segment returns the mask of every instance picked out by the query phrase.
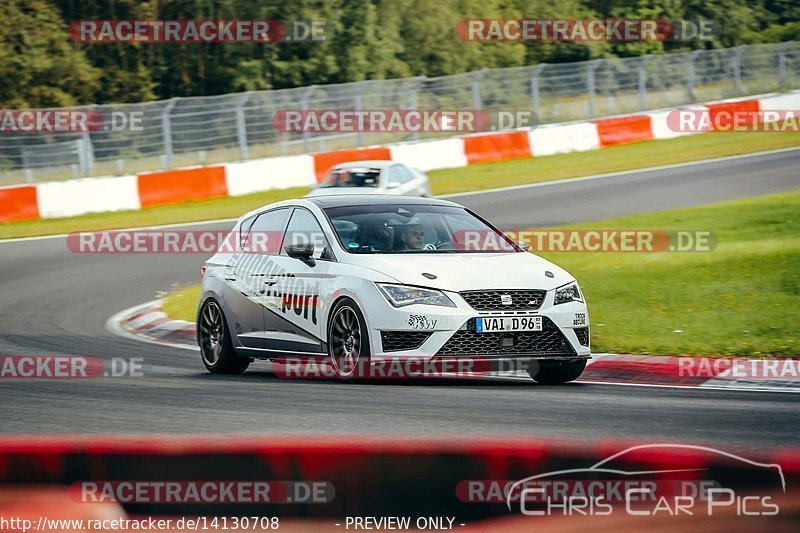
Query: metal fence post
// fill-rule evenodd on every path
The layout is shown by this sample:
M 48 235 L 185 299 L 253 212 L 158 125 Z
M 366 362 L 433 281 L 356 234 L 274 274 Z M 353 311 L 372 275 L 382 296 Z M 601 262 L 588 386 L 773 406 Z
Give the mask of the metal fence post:
M 419 88 L 422 84 L 427 78 L 426 76 L 420 76 L 412 79 L 412 83 L 410 91 L 409 102 L 409 109 L 412 110 L 418 109 L 418 94 Z M 411 140 L 418 140 L 420 135 L 419 134 L 419 130 L 415 129 L 410 136 Z
M 603 61 L 602 59 L 595 59 L 597 60 L 588 61 L 586 66 L 587 68 L 587 88 L 589 99 L 589 116 L 591 117 L 595 116 L 595 105 L 596 91 L 595 72 L 599 67 Z
M 244 93 L 237 103 L 235 109 L 237 132 L 237 137 L 242 160 L 249 160 L 249 150 L 247 137 L 246 120 L 244 111 L 244 107 L 251 97 L 253 92 L 249 91 Z
M 643 56 L 637 67 L 638 75 L 638 85 L 640 108 L 642 110 L 647 110 L 647 93 L 646 64 L 653 59 L 653 56 Z
M 85 131 L 81 133 L 81 138 L 79 142 L 78 156 L 79 158 L 79 165 L 82 175 L 89 178 L 92 174 L 93 162 L 94 157 L 93 156 L 92 144 L 89 132 Z
M 693 102 L 696 102 L 698 97 L 696 88 L 696 84 L 695 61 L 701 52 L 701 50 L 695 50 L 690 52 L 688 58 L 689 61 L 687 66 L 688 70 L 687 75 L 688 89 L 690 97 Z
M 92 176 L 92 170 L 94 157 L 90 132 L 89 129 L 92 126 L 87 124 L 87 127 L 81 133 L 81 138 L 78 144 L 78 149 L 79 167 L 83 176 L 88 177 Z M 91 106 L 87 111 L 91 112 L 95 110 L 97 106 Z
M 780 47 L 778 53 L 779 86 L 779 91 L 783 91 L 787 89 L 786 68 L 786 52 L 791 42 L 784 42 Z
M 359 83 L 354 98 L 354 106 L 356 111 L 358 112 L 362 111 L 363 106 L 362 97 L 364 92 L 370 83 L 370 80 L 366 80 Z M 358 127 L 356 134 L 356 147 L 363 147 L 363 131 Z
M 738 96 L 738 95 L 742 94 L 741 87 L 741 56 L 743 52 L 747 47 L 747 45 L 743 45 L 737 47 L 733 49 L 734 55 L 733 53 L 732 61 L 734 84 L 734 94 Z
M 547 64 L 546 63 L 542 63 L 535 66 L 532 70 L 530 80 L 531 102 L 534 113 L 540 118 L 541 116 L 540 90 L 539 85 L 539 76 Z M 541 120 L 536 121 L 541 123 Z
M 308 111 L 309 101 L 311 94 L 318 86 L 316 85 L 312 85 L 305 88 L 302 95 L 301 100 L 301 111 L 305 112 Z M 304 131 L 303 134 L 304 145 L 304 149 L 306 152 L 310 152 L 311 144 L 310 145 L 311 138 L 310 134 L 308 131 Z
M 164 152 L 165 166 L 169 168 L 172 164 L 173 150 L 171 124 L 169 115 L 171 111 L 177 103 L 180 97 L 175 97 L 167 101 L 161 116 L 164 147 Z
M 482 101 L 480 89 L 480 81 L 485 75 L 488 70 L 485 68 L 478 71 L 473 75 L 472 86 L 472 98 L 473 110 L 478 111 L 482 109 Z

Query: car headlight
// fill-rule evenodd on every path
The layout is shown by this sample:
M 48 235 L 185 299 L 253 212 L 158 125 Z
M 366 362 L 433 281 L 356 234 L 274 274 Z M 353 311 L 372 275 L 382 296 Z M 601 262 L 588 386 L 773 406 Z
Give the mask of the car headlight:
M 576 282 L 572 282 L 555 290 L 555 295 L 554 304 L 557 305 L 574 301 L 583 302 L 583 298 Z
M 413 304 L 422 304 L 452 307 L 456 307 L 454 303 L 441 291 L 411 286 L 387 284 L 376 284 L 389 303 L 396 307 L 401 307 Z

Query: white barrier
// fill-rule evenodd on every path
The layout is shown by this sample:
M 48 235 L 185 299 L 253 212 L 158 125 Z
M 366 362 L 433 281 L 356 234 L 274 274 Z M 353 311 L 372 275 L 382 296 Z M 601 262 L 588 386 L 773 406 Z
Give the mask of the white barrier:
M 459 138 L 446 139 L 389 146 L 392 160 L 426 171 L 439 169 L 464 167 L 468 164 L 463 140 Z
M 93 178 L 48 182 L 37 184 L 37 196 L 41 218 L 67 217 L 93 213 L 126 210 L 137 210 L 141 208 L 138 190 L 137 177 L 133 175 L 119 177 Z
M 572 123 L 540 126 L 529 133 L 529 143 L 534 157 L 579 151 L 595 150 L 600 148 L 600 141 L 596 125 L 590 121 L 580 123 Z
M 274 189 L 281 189 L 304 186 L 309 186 L 316 183 L 313 155 L 297 155 L 254 160 L 246 162 L 225 164 L 226 170 L 226 179 L 229 196 L 239 196 Z

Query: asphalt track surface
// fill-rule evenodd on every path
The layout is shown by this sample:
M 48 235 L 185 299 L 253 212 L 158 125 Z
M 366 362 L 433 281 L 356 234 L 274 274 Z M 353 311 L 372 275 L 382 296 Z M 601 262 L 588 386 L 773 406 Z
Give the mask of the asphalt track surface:
M 797 429 L 800 425 L 800 394 L 637 387 L 581 383 L 549 388 L 525 381 L 456 380 L 341 383 L 330 381 L 293 381 L 275 377 L 256 362 L 244 376 L 212 376 L 203 369 L 197 352 L 146 344 L 112 335 L 105 328 L 106 319 L 120 310 L 152 299 L 158 291 L 198 280 L 202 255 L 80 255 L 69 252 L 63 237 L 0 243 L 0 355 L 48 355 L 61 354 L 144 359 L 144 377 L 56 380 L 0 379 L 0 433 L 147 433 L 304 434 L 519 435 L 556 436 L 584 441 L 607 437 L 703 443 L 747 447 L 797 445 Z M 507 229 L 559 224 L 703 204 L 800 188 L 800 150 L 769 154 L 508 190 L 451 197 Z

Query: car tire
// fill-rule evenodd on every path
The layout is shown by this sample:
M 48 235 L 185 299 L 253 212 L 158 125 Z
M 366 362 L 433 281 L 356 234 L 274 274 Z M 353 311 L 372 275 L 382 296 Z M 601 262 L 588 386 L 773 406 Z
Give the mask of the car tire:
M 202 305 L 198 314 L 197 325 L 197 338 L 201 353 L 202 362 L 208 371 L 215 374 L 242 374 L 248 367 L 251 360 L 237 355 L 234 349 L 226 318 L 218 302 L 213 299 L 208 299 Z
M 349 379 L 360 376 L 363 369 L 368 368 L 370 349 L 368 330 L 363 314 L 356 303 L 351 298 L 342 298 L 334 306 L 329 316 L 328 327 L 328 351 L 329 359 L 338 379 Z
M 562 384 L 577 379 L 585 369 L 586 363 L 585 359 L 580 360 L 552 361 L 532 362 L 527 371 L 531 378 L 541 385 L 549 385 Z

